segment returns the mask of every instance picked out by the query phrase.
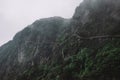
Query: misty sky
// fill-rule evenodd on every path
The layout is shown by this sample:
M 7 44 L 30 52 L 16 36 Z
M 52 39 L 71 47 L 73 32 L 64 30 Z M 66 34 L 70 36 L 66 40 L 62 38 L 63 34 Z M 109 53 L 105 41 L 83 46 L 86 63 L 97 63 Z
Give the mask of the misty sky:
M 0 46 L 13 38 L 13 37 L 17 32 L 21 30 L 28 25 L 32 23 L 36 20 L 42 18 L 57 16 L 60 16 L 66 18 L 71 18 L 74 13 L 75 9 L 80 3 L 83 0 L 0 0 Z

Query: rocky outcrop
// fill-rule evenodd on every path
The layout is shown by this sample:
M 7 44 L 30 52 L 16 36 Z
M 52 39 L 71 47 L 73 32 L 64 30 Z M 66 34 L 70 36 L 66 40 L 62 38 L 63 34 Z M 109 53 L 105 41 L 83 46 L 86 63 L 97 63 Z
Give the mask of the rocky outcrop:
M 120 8 L 119 3 L 120 5 L 120 1 L 118 0 L 112 1 L 114 0 L 86 0 L 78 7 L 77 7 L 76 11 L 73 17 L 73 21 L 75 22 L 76 26 L 80 26 L 75 30 L 80 30 L 75 32 L 80 32 L 78 33 L 79 35 L 82 34 L 86 36 L 101 35 L 115 34 L 119 33 L 120 29 L 119 27 L 120 23 L 119 25 L 120 17 L 120 10 L 119 10 Z
M 57 39 L 63 31 L 67 24 L 69 24 L 69 20 L 58 17 L 50 17 L 52 18 L 41 19 L 36 21 L 32 24 L 28 26 L 24 29 L 16 34 L 12 41 L 10 41 L 6 44 L 1 47 L 0 50 L 0 79 L 3 80 L 12 80 L 16 78 L 17 76 L 18 75 L 28 67 L 35 65 L 42 64 L 48 62 L 49 62 L 50 57 L 53 53 L 53 46 L 54 46 Z

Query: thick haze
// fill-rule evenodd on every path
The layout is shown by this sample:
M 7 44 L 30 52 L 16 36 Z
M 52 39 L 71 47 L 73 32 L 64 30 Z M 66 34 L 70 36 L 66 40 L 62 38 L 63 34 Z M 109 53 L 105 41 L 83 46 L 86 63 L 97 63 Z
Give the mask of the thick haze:
M 22 29 L 36 20 L 42 18 L 57 16 L 60 16 L 64 18 L 71 18 L 74 13 L 75 9 L 80 3 L 83 0 L 0 0 L 0 46 L 8 41 L 12 39 L 15 34 Z

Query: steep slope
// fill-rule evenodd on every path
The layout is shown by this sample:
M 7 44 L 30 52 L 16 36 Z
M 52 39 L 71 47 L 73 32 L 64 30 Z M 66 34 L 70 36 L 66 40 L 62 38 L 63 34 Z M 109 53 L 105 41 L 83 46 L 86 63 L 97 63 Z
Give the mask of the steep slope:
M 32 25 L 30 25 L 21 31 L 16 34 L 12 41 L 11 41 L 4 45 L 0 48 L 0 80 L 12 80 L 16 78 L 17 76 L 18 75 L 27 68 L 31 66 L 39 64 L 46 63 L 49 59 L 52 54 L 52 50 L 55 43 L 65 27 L 66 27 L 67 24 L 69 24 L 69 20 L 58 17 L 51 17 L 53 18 L 48 18 L 35 21 Z
M 64 40 L 61 43 L 60 47 L 58 47 L 62 50 L 60 51 L 62 55 L 63 54 L 64 61 L 62 62 L 67 62 L 64 60 L 68 59 L 67 60 L 72 57 L 73 58 L 69 60 L 72 62 L 68 62 L 63 68 L 64 72 L 60 74 L 64 74 L 64 78 L 62 75 L 62 79 L 65 80 L 118 80 L 120 79 L 119 75 L 120 69 L 120 64 L 119 66 L 120 61 L 119 57 L 120 57 L 119 53 L 120 53 L 120 28 L 120 5 L 119 7 L 120 1 L 118 0 L 84 0 L 84 2 L 79 6 L 78 6 L 72 19 L 70 25 L 70 29 L 69 29 L 65 32 L 69 32 L 69 34 L 65 36 Z M 64 69 L 67 65 L 67 70 L 66 72 Z M 99 54 L 99 58 L 98 56 Z M 65 71 L 65 75 L 64 73 Z
M 16 34 L 12 41 L 11 41 L 4 45 L 0 48 L 0 80 L 120 80 L 119 74 L 120 70 L 120 15 L 120 1 L 118 0 L 84 0 L 76 9 L 75 13 L 72 18 L 68 20 L 58 17 L 49 18 L 43 19 L 36 21 L 31 25 L 30 25 L 20 32 Z
M 120 18 L 120 5 L 119 7 L 120 1 L 118 0 L 113 0 L 115 1 L 111 0 L 86 0 L 78 7 L 77 7 L 76 11 L 73 17 L 73 21 L 76 21 L 76 26 L 81 26 L 77 28 L 80 28 L 76 30 L 80 30 L 75 32 L 80 32 L 78 33 L 79 35 L 82 34 L 86 36 L 101 35 L 106 35 L 115 34 L 119 33 L 120 29 L 119 27 L 120 23 L 119 24 Z
M 118 35 L 119 37 L 120 33 L 120 9 L 120 5 L 119 7 L 120 1 L 118 0 L 113 1 L 111 0 L 84 0 L 84 2 L 80 4 L 81 5 L 77 7 L 72 19 L 71 18 L 70 28 L 66 30 L 66 33 L 69 32 L 69 34 L 65 36 L 65 38 L 62 43 L 65 49 L 66 47 L 65 53 L 67 54 L 68 52 L 68 55 L 78 51 L 78 48 L 83 47 L 88 47 L 94 49 L 100 48 L 98 47 L 103 45 L 102 44 L 104 45 L 104 42 L 113 38 Z M 73 52 L 69 51 L 72 50 L 73 50 Z M 68 44 L 67 45 L 67 46 L 64 45 Z

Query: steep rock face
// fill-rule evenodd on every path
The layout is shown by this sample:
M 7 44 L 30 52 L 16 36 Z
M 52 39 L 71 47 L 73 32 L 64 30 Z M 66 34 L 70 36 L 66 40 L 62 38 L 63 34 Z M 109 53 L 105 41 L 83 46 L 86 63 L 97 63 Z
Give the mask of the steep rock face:
M 49 59 L 53 52 L 52 51 L 56 41 L 57 41 L 57 39 L 60 35 L 68 23 L 69 25 L 69 20 L 58 17 L 51 17 L 53 18 L 48 18 L 35 21 L 35 22 L 24 29 L 16 34 L 12 41 L 11 41 L 4 45 L 0 48 L 0 79 L 3 80 L 11 80 L 16 79 L 17 75 L 18 75 L 28 67 L 39 64 L 47 63 L 45 62 L 50 60 Z
M 71 18 L 70 28 L 66 30 L 65 34 L 66 33 L 69 32 L 69 33 L 65 38 L 63 41 L 62 47 L 65 48 L 62 50 L 65 50 L 65 54 L 68 55 L 75 53 L 77 53 L 78 50 L 79 52 L 79 48 L 88 47 L 92 49 L 99 49 L 100 46 L 104 45 L 104 43 L 108 40 L 110 40 L 110 38 L 95 38 L 96 37 L 109 36 L 120 35 L 120 4 L 119 6 L 120 2 L 119 0 L 89 0 L 85 0 L 76 8 L 75 15 L 74 13 L 72 20 Z M 89 38 L 88 40 L 84 38 Z M 73 51 L 70 50 L 72 49 Z M 94 38 L 92 38 L 93 36 Z
M 120 37 L 115 37 L 116 35 L 120 35 L 120 1 L 118 0 L 84 0 L 76 9 L 75 14 L 74 14 L 68 29 L 65 32 L 64 39 L 60 42 L 60 46 L 56 47 L 56 53 L 58 53 L 62 55 L 63 60 L 63 64 L 68 64 L 66 63 L 70 64 L 66 66 L 71 72 L 67 73 L 67 69 L 64 75 L 61 71 L 62 79 L 65 80 L 109 80 L 119 80 L 120 78 L 118 75 L 120 70 L 120 66 L 119 64 L 120 60 L 119 57 L 120 57 L 119 53 Z M 89 52 L 88 53 L 86 49 L 85 52 L 84 54 L 84 50 L 85 49 L 87 48 Z M 78 54 L 80 54 L 80 57 L 79 59 L 75 57 L 79 56 Z M 65 62 L 70 59 L 72 61 L 70 62 Z M 64 71 L 65 66 L 62 68 Z M 73 66 L 75 65 L 79 66 L 77 67 Z M 87 53 L 85 56 L 86 51 Z M 84 57 L 83 58 L 83 53 L 84 55 Z M 68 35 L 65 34 L 68 33 Z M 99 54 L 99 58 L 98 56 Z M 72 56 L 72 60 L 71 58 Z M 69 65 L 69 69 L 68 67 Z
M 80 33 L 77 33 L 82 36 L 83 33 L 83 36 L 101 35 L 106 35 L 115 34 L 119 33 L 120 29 L 119 27 L 120 23 L 119 24 L 120 18 L 120 1 L 118 0 L 113 0 L 115 1 L 111 0 L 86 0 L 78 7 L 77 7 L 76 11 L 73 17 L 73 21 L 75 21 L 76 26 L 80 26 L 78 28 L 79 31 L 75 31 Z
M 14 38 L 14 39 L 17 45 L 18 44 L 19 46 L 18 53 L 21 53 L 17 56 L 19 56 L 18 59 L 19 62 L 21 63 L 25 61 L 25 62 L 28 61 L 33 58 L 34 55 L 35 59 L 41 59 L 45 57 L 46 57 L 46 60 L 48 56 L 49 57 L 52 53 L 52 49 L 54 45 L 54 44 L 57 40 L 57 39 L 62 32 L 62 31 L 65 27 L 66 24 L 63 22 L 68 21 L 61 18 L 49 18 L 51 19 L 47 18 L 49 19 L 43 19 L 39 21 L 34 22 L 34 23 L 26 28 L 21 32 L 20 32 L 17 34 L 16 35 Z M 45 60 L 38 60 L 36 61 L 41 61 L 40 63 Z
M 120 58 L 120 41 L 119 37 L 115 37 L 116 35 L 120 35 L 120 1 L 118 0 L 84 0 L 76 9 L 75 13 L 72 18 L 73 19 L 68 20 L 61 18 L 57 17 L 53 18 L 48 18 L 35 21 L 32 25 L 30 25 L 23 30 L 16 34 L 12 41 L 11 41 L 4 45 L 0 48 L 0 80 L 119 80 L 120 64 L 119 66 Z

